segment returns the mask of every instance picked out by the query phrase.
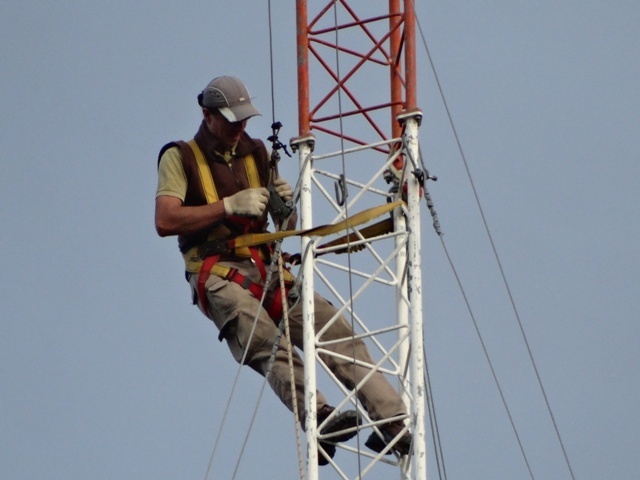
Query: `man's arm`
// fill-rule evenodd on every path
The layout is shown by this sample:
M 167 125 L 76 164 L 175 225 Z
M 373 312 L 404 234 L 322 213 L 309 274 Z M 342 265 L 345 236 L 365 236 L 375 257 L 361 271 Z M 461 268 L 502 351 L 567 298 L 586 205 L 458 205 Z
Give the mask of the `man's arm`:
M 155 211 L 155 225 L 157 233 L 162 237 L 174 235 L 195 233 L 208 227 L 222 220 L 226 217 L 225 207 L 223 201 L 218 201 L 214 203 L 200 206 L 184 206 L 181 199 L 173 196 L 165 195 L 156 196 Z
M 268 190 L 264 188 L 248 188 L 214 203 L 200 206 L 184 206 L 180 198 L 168 195 L 160 195 L 156 197 L 155 223 L 158 234 L 164 236 L 194 233 L 209 227 L 229 216 L 261 217 L 266 208 L 269 197 Z
M 225 209 L 222 201 L 207 205 L 199 206 L 183 206 L 183 200 L 186 196 L 187 186 L 187 179 L 183 168 L 180 150 L 175 146 L 165 151 L 160 159 L 158 171 L 158 185 L 156 194 L 155 215 L 155 226 L 158 234 L 162 237 L 173 235 L 193 233 L 206 228 L 221 220 L 225 214 Z

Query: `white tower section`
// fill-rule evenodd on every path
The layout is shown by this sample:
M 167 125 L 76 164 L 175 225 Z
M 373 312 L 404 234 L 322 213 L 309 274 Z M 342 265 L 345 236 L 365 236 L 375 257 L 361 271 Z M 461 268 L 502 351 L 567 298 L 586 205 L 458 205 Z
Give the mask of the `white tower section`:
M 422 311 L 420 207 L 423 175 L 420 169 L 418 134 L 422 113 L 415 107 L 415 77 L 412 3 L 407 0 L 403 11 L 400 1 L 390 0 L 388 12 L 372 12 L 374 3 L 358 2 L 358 7 L 348 6 L 347 2 L 317 1 L 317 15 L 309 20 L 307 0 L 297 0 L 299 125 L 301 135 L 290 142 L 299 159 L 300 179 L 299 215 L 302 229 L 346 220 L 349 228 L 329 238 L 301 237 L 301 299 L 304 317 L 304 338 L 307 480 L 325 478 L 426 479 L 425 388 Z M 314 290 L 329 300 L 351 325 L 357 337 L 363 339 L 375 363 L 365 366 L 383 373 L 407 403 L 408 415 L 402 419 L 413 436 L 412 454 L 402 456 L 392 452 L 376 453 L 365 446 L 366 439 L 386 424 L 381 420 L 373 421 L 357 398 L 358 384 L 353 389 L 340 383 L 323 361 L 330 353 L 319 339 L 322 333 L 314 331 Z M 316 390 L 320 390 L 338 410 L 358 409 L 364 419 L 357 436 L 347 442 L 336 444 L 337 451 L 329 465 L 318 467 L 319 432 L 316 421 Z M 356 225 L 358 213 L 399 200 L 403 202 L 395 209 Z M 380 128 L 379 123 L 391 120 L 391 128 Z M 365 11 L 371 19 L 364 19 L 355 10 Z

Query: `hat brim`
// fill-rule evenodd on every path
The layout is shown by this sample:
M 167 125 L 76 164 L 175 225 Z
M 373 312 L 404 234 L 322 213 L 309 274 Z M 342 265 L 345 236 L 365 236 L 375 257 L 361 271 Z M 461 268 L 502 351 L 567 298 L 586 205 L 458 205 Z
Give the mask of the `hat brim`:
M 221 107 L 218 109 L 223 116 L 230 122 L 239 122 L 251 118 L 251 117 L 261 115 L 259 111 L 250 103 L 245 104 L 232 107 Z

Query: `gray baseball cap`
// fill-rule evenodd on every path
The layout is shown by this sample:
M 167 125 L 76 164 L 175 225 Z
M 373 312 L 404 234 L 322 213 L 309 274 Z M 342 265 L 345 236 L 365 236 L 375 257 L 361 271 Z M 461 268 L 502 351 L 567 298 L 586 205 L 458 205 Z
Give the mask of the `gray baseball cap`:
M 261 115 L 259 111 L 252 105 L 250 96 L 248 90 L 241 80 L 236 77 L 230 76 L 221 76 L 213 79 L 202 92 L 198 97 L 200 106 L 219 110 L 222 115 L 230 122 L 237 122 L 242 121 L 257 115 Z

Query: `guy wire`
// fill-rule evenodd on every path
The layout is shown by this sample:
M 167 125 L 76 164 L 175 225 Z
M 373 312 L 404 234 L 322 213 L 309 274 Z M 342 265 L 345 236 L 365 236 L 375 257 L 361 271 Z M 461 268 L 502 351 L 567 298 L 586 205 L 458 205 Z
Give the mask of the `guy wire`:
M 508 295 L 531 363 L 557 438 L 570 474 L 571 478 L 575 480 L 575 476 L 556 421 L 534 357 L 508 281 L 500 259 L 478 194 L 457 130 L 437 73 L 434 62 L 427 44 L 426 39 L 416 13 L 415 17 L 421 37 L 435 80 L 444 107 L 460 154 L 469 179 L 474 196 L 490 243 L 506 290 Z M 410 2 L 415 13 L 415 1 Z M 444 247 L 444 242 L 441 236 L 441 241 Z

